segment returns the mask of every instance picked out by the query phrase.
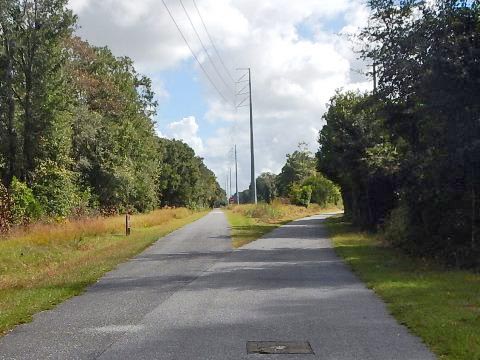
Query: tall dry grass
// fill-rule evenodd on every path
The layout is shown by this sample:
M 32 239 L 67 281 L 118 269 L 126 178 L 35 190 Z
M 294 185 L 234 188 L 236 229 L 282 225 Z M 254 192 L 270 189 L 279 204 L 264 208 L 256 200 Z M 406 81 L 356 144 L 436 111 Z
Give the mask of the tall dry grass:
M 110 249 L 115 252 L 115 247 L 123 241 L 133 241 L 144 238 L 145 232 L 155 233 L 168 228 L 178 219 L 184 219 L 190 217 L 195 212 L 184 208 L 176 209 L 160 209 L 147 214 L 131 215 L 132 234 L 128 239 L 125 235 L 125 216 L 120 216 L 87 218 L 56 224 L 36 224 L 20 229 L 14 230 L 0 240 L 0 290 L 9 288 L 31 286 L 36 284 L 38 279 L 57 275 L 65 270 L 76 266 L 77 260 L 82 262 L 100 252 Z
M 234 213 L 239 214 L 265 223 L 276 224 L 283 221 L 305 217 L 322 212 L 330 212 L 328 211 L 336 212 L 340 209 L 332 204 L 326 207 L 322 207 L 317 204 L 312 204 L 307 208 L 289 204 L 284 204 L 279 200 L 275 200 L 270 204 L 262 203 L 256 204 L 233 205 L 228 208 Z
M 43 223 L 32 224 L 32 225 L 15 229 L 0 238 L 0 248 L 9 244 L 15 245 L 19 243 L 40 246 L 47 246 L 50 244 L 56 244 L 67 243 L 71 241 L 80 239 L 108 234 L 123 234 L 125 230 L 125 215 L 105 217 L 102 216 L 92 217 L 75 220 L 68 220 L 62 223 L 47 224 Z M 138 228 L 142 228 L 161 225 L 172 219 L 184 218 L 193 212 L 182 207 L 177 209 L 160 209 L 144 214 L 131 215 L 131 224 L 133 229 Z
M 313 204 L 307 208 L 283 203 L 277 200 L 270 204 L 261 203 L 257 205 L 249 204 L 229 206 L 227 216 L 232 228 L 232 245 L 237 248 L 256 240 L 265 234 L 284 224 L 297 219 L 323 213 L 337 212 L 341 209 L 335 206 L 323 207 Z
M 125 236 L 125 216 L 87 218 L 58 224 L 36 224 L 23 229 L 17 229 L 0 239 L 0 335 L 18 323 L 29 321 L 34 313 L 49 308 L 66 299 L 82 292 L 84 288 L 120 263 L 140 252 L 159 238 L 203 216 L 208 211 L 196 212 L 184 208 L 156 210 L 148 214 L 135 215 L 131 216 L 132 231 L 130 236 Z

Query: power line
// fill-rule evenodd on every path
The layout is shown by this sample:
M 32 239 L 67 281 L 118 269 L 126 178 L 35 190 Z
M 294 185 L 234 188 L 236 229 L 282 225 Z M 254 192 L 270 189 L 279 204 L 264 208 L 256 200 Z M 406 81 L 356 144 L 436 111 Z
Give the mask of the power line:
M 178 24 L 172 14 L 165 1 L 166 0 L 162 0 L 162 2 L 167 11 L 184 41 L 195 59 L 211 84 L 215 89 L 220 96 L 222 97 L 225 102 L 230 103 L 227 99 L 218 88 L 208 74 L 208 73 L 202 64 L 199 60 L 186 38 Z
M 187 10 L 184 5 L 182 0 L 179 0 L 180 3 L 189 21 L 189 22 L 193 29 L 202 47 L 211 63 L 214 70 L 227 89 L 231 90 L 230 86 L 227 84 L 223 77 L 218 70 L 209 53 L 199 34 Z
M 235 81 L 231 74 L 230 73 L 223 60 L 208 30 L 201 14 L 195 0 L 192 0 L 205 30 L 212 46 L 222 65 L 225 71 L 233 83 Z

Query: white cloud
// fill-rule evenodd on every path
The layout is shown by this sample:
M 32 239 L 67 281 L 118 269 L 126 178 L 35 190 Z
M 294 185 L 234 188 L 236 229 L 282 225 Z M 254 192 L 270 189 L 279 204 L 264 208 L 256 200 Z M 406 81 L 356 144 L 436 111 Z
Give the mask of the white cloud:
M 189 145 L 194 149 L 197 155 L 202 156 L 204 151 L 203 141 L 198 135 L 199 127 L 196 120 L 194 116 L 189 116 L 178 121 L 170 123 L 167 127 L 168 133 L 163 136 L 165 136 L 179 140 L 182 140 Z
M 237 76 L 236 67 L 250 66 L 252 70 L 257 172 L 266 170 L 277 172 L 281 169 L 287 153 L 294 151 L 298 143 L 305 140 L 314 152 L 317 147 L 318 130 L 323 124 L 321 119 L 329 99 L 338 88 L 356 89 L 370 89 L 372 83 L 351 69 L 364 69 L 365 65 L 352 50 L 347 37 L 335 33 L 353 34 L 367 22 L 368 11 L 362 0 L 261 0 L 196 0 L 210 32 L 231 73 Z M 153 75 L 154 87 L 159 90 L 161 96 L 168 96 L 158 73 L 192 57 L 160 0 L 73 0 L 72 7 L 78 12 L 81 26 L 79 33 L 95 44 L 110 46 L 116 55 L 128 55 L 136 61 L 139 69 Z M 231 104 L 224 104 L 199 71 L 199 77 L 205 85 L 208 108 L 207 114 L 196 114 L 170 124 L 165 135 L 183 139 L 196 150 L 223 181 L 229 162 L 229 151 L 234 143 L 238 144 L 241 188 L 247 188 L 249 180 L 249 126 L 247 107 L 233 113 Z M 200 46 L 178 1 L 165 0 L 192 46 L 213 78 L 216 76 Z M 183 0 L 206 45 L 208 40 L 191 0 Z M 218 127 L 215 134 L 202 139 L 199 129 L 205 120 Z M 298 30 L 300 24 L 310 27 L 312 38 L 302 37 Z M 217 78 L 217 84 L 225 94 L 226 89 Z
M 69 2 L 69 6 L 75 13 L 79 13 L 80 12 L 89 4 L 89 0 L 70 0 Z

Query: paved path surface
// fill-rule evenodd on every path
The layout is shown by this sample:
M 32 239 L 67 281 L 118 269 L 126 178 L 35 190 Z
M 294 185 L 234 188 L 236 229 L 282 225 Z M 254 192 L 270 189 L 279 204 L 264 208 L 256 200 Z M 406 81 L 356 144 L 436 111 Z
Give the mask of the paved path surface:
M 39 314 L 31 324 L 20 326 L 0 341 L 0 359 L 7 359 L 229 359 L 359 359 L 400 360 L 435 359 L 418 339 L 412 336 L 387 313 L 384 304 L 353 275 L 334 253 L 322 227 L 323 216 L 299 220 L 276 230 L 260 240 L 235 251 L 231 251 L 227 223 L 223 214 L 217 210 L 206 217 L 164 238 L 141 255 L 110 273 L 83 295 L 66 302 L 54 310 Z M 281 355 L 247 354 L 246 341 L 309 341 L 315 355 Z

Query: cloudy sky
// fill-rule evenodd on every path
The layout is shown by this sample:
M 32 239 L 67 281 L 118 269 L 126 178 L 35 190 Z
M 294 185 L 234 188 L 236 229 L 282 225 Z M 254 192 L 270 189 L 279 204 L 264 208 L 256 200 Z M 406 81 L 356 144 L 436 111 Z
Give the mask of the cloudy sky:
M 279 172 L 285 161 L 285 155 L 295 150 L 299 142 L 306 142 L 312 151 L 316 151 L 318 132 L 323 125 L 321 119 L 329 99 L 338 88 L 370 90 L 370 80 L 355 71 L 365 69 L 365 64 L 358 60 L 346 35 L 357 32 L 367 21 L 368 10 L 362 0 L 181 0 L 164 0 L 171 13 L 208 75 L 204 74 L 185 43 L 161 0 L 71 0 L 70 5 L 79 17 L 78 34 L 94 45 L 109 46 L 117 56 L 128 56 L 135 59 L 137 70 L 152 78 L 159 105 L 157 120 L 157 131 L 161 136 L 185 140 L 217 175 L 222 186 L 231 163 L 233 144 L 238 145 L 240 191 L 248 186 L 250 176 L 248 107 L 243 107 L 235 111 L 235 87 L 233 79 L 239 79 L 244 74 L 236 68 L 248 67 L 252 68 L 254 122 L 257 175 L 264 171 Z M 225 66 L 218 57 L 203 26 L 200 15 Z M 198 38 L 188 18 L 187 13 L 198 34 Z M 221 95 L 213 87 L 208 78 L 215 84 Z

